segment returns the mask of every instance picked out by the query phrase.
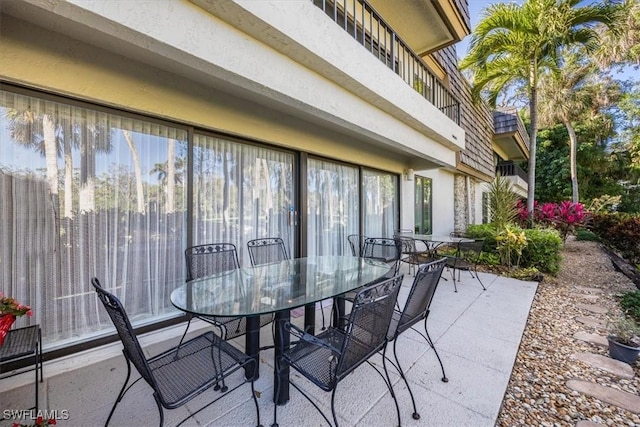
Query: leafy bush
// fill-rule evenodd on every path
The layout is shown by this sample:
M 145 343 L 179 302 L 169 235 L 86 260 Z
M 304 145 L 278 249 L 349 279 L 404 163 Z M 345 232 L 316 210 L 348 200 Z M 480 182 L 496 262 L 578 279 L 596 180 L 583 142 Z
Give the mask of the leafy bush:
M 620 304 L 625 312 L 636 320 L 640 322 L 640 290 L 635 290 L 623 294 L 620 300 Z
M 528 229 L 524 230 L 528 245 L 523 251 L 521 261 L 522 267 L 536 267 L 539 271 L 556 275 L 560 268 L 562 240 L 558 232 L 553 229 L 537 229 Z
M 468 237 L 475 239 L 485 239 L 484 244 L 483 251 L 490 253 L 497 253 L 497 245 L 496 236 L 497 232 L 494 224 L 473 224 L 469 225 L 466 231 Z
M 528 244 L 522 251 L 520 266 L 524 268 L 535 267 L 541 272 L 548 273 L 555 275 L 559 271 L 561 258 L 560 253 L 562 245 L 562 241 L 558 232 L 553 229 L 537 229 L 525 229 L 524 232 Z M 493 253 L 497 255 L 496 227 L 492 224 L 477 224 L 471 225 L 467 228 L 467 234 L 472 238 L 484 238 L 485 240 L 483 251 L 487 253 Z
M 491 266 L 497 266 L 501 264 L 500 259 L 500 257 L 497 253 L 493 252 L 489 252 L 483 251 L 480 256 L 479 261 L 481 264 Z
M 577 240 L 582 241 L 599 241 L 599 239 L 597 235 L 591 231 L 586 229 L 581 229 L 577 230 L 576 235 Z
M 636 265 L 640 264 L 640 215 L 634 215 L 614 213 L 615 214 L 603 214 L 595 215 L 591 222 L 591 230 L 606 244 L 621 253 L 621 256 L 633 264 Z

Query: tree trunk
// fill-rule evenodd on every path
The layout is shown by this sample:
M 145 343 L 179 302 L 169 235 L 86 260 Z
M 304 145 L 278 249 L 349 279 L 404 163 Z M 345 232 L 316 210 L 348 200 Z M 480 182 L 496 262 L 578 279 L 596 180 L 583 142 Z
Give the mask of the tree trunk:
M 530 81 L 529 85 L 530 89 L 530 97 L 529 101 L 530 113 L 530 119 L 531 119 L 529 140 L 530 144 L 530 155 L 529 159 L 527 203 L 527 209 L 531 225 L 533 225 L 534 219 L 535 186 L 536 180 L 535 176 L 536 168 L 536 150 L 537 146 L 536 142 L 537 134 L 537 87 L 536 68 L 537 64 L 534 58 L 531 60 Z
M 58 174 L 57 153 L 57 149 L 55 133 L 55 124 L 52 116 L 44 114 L 42 119 L 43 121 L 43 132 L 45 151 L 47 181 L 51 195 L 58 195 Z
M 168 141 L 168 157 L 167 168 L 166 205 L 166 213 L 174 213 L 174 204 L 175 182 L 176 169 L 175 164 L 175 140 L 171 138 Z
M 85 213 L 95 211 L 95 154 L 93 142 L 89 141 L 87 126 L 82 126 L 81 134 L 83 139 L 80 142 L 80 175 L 79 204 L 79 213 Z
M 574 129 L 567 119 L 564 123 L 568 132 L 570 140 L 570 169 L 572 189 L 572 201 L 576 204 L 579 200 L 578 184 L 577 171 L 577 137 Z
M 73 209 L 72 205 L 73 197 L 73 162 L 71 144 L 71 133 L 69 129 L 69 133 L 65 132 L 64 149 L 64 155 L 65 161 L 64 168 L 64 217 L 69 218 L 73 218 Z
M 144 214 L 145 212 L 144 193 L 140 163 L 139 157 L 136 149 L 135 144 L 128 130 L 123 130 L 123 133 L 130 150 L 132 158 L 134 168 L 134 172 L 136 180 L 136 190 L 137 212 Z
M 229 175 L 229 169 L 228 158 L 227 154 L 224 150 L 222 153 L 223 169 L 223 204 L 222 208 L 223 222 L 223 229 L 227 230 L 229 226 L 230 206 L 230 190 L 231 178 Z

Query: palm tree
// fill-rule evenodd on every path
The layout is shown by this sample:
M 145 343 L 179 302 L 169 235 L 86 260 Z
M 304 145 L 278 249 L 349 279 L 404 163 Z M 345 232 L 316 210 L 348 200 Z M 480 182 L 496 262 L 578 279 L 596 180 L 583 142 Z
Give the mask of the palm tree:
M 560 67 L 554 68 L 541 76 L 541 80 L 539 112 L 540 125 L 544 127 L 550 127 L 559 122 L 566 127 L 570 142 L 570 172 L 572 188 L 572 202 L 579 202 L 579 194 L 577 172 L 577 137 L 572 122 L 584 114 L 591 101 L 591 94 L 588 86 L 589 80 L 596 71 L 594 64 L 589 62 L 581 62 L 578 54 L 574 52 L 567 55 Z
M 144 214 L 145 212 L 144 189 L 143 185 L 142 174 L 139 157 L 135 144 L 131 135 L 128 130 L 121 130 L 124 136 L 130 151 L 132 158 L 133 165 L 136 182 L 136 192 L 137 208 L 137 212 Z
M 183 171 L 185 164 L 185 158 L 176 158 L 175 153 L 175 139 L 168 139 L 168 161 L 161 163 L 156 163 L 149 173 L 158 175 L 158 179 L 162 186 L 166 186 L 166 196 L 165 207 L 166 213 L 172 213 L 175 209 L 174 197 L 175 189 L 175 184 L 182 183 L 183 177 Z
M 636 0 L 625 0 L 622 6 L 623 9 L 622 14 L 623 17 L 613 30 L 609 30 L 603 26 L 597 29 L 601 35 L 601 44 L 593 56 L 603 68 L 630 63 L 634 63 L 636 66 L 640 65 L 640 1 Z
M 559 62 L 560 66 L 553 68 L 541 76 L 541 82 L 539 112 L 541 126 L 549 127 L 561 122 L 566 127 L 570 142 L 570 170 L 572 186 L 572 202 L 579 202 L 579 197 L 577 170 L 577 138 L 573 123 L 580 121 L 595 122 L 602 122 L 603 117 L 602 110 L 618 100 L 620 92 L 617 84 L 599 73 L 597 65 L 579 50 L 563 53 Z
M 468 53 L 460 65 L 460 69 L 470 69 L 472 76 L 472 94 L 476 100 L 485 94 L 491 106 L 495 107 L 497 98 L 512 85 L 524 88 L 528 95 L 530 119 L 531 124 L 529 137 L 530 147 L 527 209 L 531 218 L 534 207 L 538 94 L 540 73 L 554 63 L 559 48 L 574 45 L 584 45 L 590 52 L 597 47 L 598 34 L 592 25 L 602 23 L 610 27 L 618 18 L 619 7 L 609 4 L 593 3 L 578 8 L 579 0 L 526 0 L 522 5 L 510 3 L 494 4 L 485 9 L 482 19 L 473 32 Z
M 54 119 L 51 115 L 45 114 L 38 114 L 29 109 L 20 111 L 16 110 L 8 110 L 6 114 L 9 121 L 9 129 L 11 138 L 19 144 L 32 148 L 45 157 L 46 163 L 46 175 L 50 193 L 54 196 L 58 196 L 58 177 L 59 171 L 57 161 L 60 150 L 59 140 L 56 135 L 59 131 Z

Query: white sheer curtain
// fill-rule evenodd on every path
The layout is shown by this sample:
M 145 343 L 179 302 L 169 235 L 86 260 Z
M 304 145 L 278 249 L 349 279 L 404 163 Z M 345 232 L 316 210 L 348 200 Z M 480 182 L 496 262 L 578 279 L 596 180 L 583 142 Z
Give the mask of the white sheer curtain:
M 394 231 L 398 226 L 399 222 L 398 203 L 398 175 L 373 170 L 363 169 L 363 178 L 364 214 L 364 234 L 368 237 L 393 237 Z
M 359 171 L 357 167 L 316 159 L 310 158 L 307 167 L 308 172 L 307 181 L 308 202 L 307 213 L 308 218 L 307 239 L 307 255 L 351 255 L 346 236 L 352 234 L 357 234 L 359 229 Z
M 0 90 L 0 276 L 0 291 L 34 307 L 34 317 L 20 322 L 36 322 L 41 325 L 45 347 L 57 347 L 78 342 L 112 329 L 112 324 L 98 303 L 90 282 L 90 277 L 97 276 L 104 286 L 117 294 L 136 323 L 150 322 L 174 312 L 168 295 L 184 278 L 183 252 L 186 239 L 186 183 L 187 131 L 148 122 L 7 92 Z
M 265 237 L 279 237 L 283 239 L 289 256 L 293 257 L 294 241 L 294 210 L 293 154 L 209 136 L 196 134 L 194 142 L 194 229 L 193 244 L 227 242 L 236 244 L 241 265 L 250 266 L 246 245 L 248 240 Z

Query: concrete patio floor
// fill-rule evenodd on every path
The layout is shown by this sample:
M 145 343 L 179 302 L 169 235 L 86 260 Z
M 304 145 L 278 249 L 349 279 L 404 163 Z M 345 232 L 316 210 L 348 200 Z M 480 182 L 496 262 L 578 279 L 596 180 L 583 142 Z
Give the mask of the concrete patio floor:
M 390 368 L 394 389 L 399 399 L 403 426 L 494 426 L 513 366 L 537 284 L 481 273 L 481 279 L 487 288 L 484 292 L 477 281 L 464 271 L 456 294 L 449 273 L 445 270 L 443 277 L 433 301 L 428 324 L 429 332 L 442 359 L 449 382 L 441 382 L 441 371 L 433 351 L 417 333 L 409 331 L 399 338 L 398 347 L 400 360 L 413 389 L 421 419 L 413 420 L 410 396 L 399 376 Z M 103 425 L 126 375 L 126 365 L 121 352 L 122 346 L 119 342 L 44 364 L 44 382 L 40 386 L 41 406 L 59 413 L 58 426 L 94 426 Z M 337 386 L 336 407 L 340 426 L 395 426 L 397 422 L 393 401 L 381 377 L 369 365 L 363 365 Z M 186 421 L 184 426 L 255 426 L 255 409 L 251 400 L 250 387 L 245 385 Z M 110 426 L 157 426 L 159 421 L 158 412 L 149 387 L 141 380 L 127 394 L 117 408 Z M 30 407 L 33 401 L 33 371 L 2 380 L 0 386 L 0 426 L 11 426 L 13 422 L 5 411 Z M 290 403 L 277 409 L 279 426 L 319 426 L 327 424 L 309 402 L 292 387 Z M 261 377 L 256 383 L 262 425 L 270 426 L 273 418 L 273 350 L 261 352 Z M 150 356 L 177 344 L 185 325 L 179 325 L 166 330 L 145 334 L 140 341 Z M 172 426 L 220 394 L 211 389 L 179 409 L 165 412 L 165 425 Z M 292 371 L 292 380 L 310 394 L 331 420 L 330 394 L 322 391 Z M 405 276 L 400 298 L 405 298 L 413 278 L 403 266 Z M 267 326 L 260 331 L 263 345 L 272 342 L 271 328 Z M 244 339 L 233 340 L 239 348 L 244 348 Z M 376 365 L 382 366 L 381 358 L 377 355 L 373 360 Z M 325 314 L 328 319 L 330 308 L 324 307 Z M 302 317 L 296 317 L 295 322 L 302 322 Z M 199 328 L 191 326 L 194 334 Z M 322 316 L 316 316 L 319 325 Z

